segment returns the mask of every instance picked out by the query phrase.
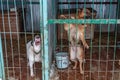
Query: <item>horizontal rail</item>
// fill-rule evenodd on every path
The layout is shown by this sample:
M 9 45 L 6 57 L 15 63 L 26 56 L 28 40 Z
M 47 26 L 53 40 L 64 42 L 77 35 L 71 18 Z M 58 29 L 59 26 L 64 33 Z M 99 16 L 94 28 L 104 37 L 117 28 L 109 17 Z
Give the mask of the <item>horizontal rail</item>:
M 82 24 L 120 24 L 120 19 L 50 19 L 49 21 L 48 19 L 48 24 L 56 24 L 57 23 L 62 24 L 66 23 L 71 24 L 69 23 Z
M 10 5 L 14 5 L 12 4 L 16 3 L 16 5 L 27 4 L 40 4 L 40 2 L 30 1 L 22 1 L 24 2 L 20 1 L 8 1 L 8 2 L 6 1 L 2 1 L 2 5 L 3 4 L 7 5 L 7 3 Z M 0 5 L 1 5 L 1 4 L 0 3 Z
M 66 4 L 118 4 L 118 2 L 58 2 L 59 5 Z
M 66 4 L 118 4 L 118 2 L 58 2 L 59 5 Z M 20 1 L 7 1 L 9 2 L 5 1 L 2 1 L 3 4 L 8 4 L 6 3 L 11 4 L 15 4 L 13 3 L 19 4 L 23 4 L 21 3 L 26 4 L 40 4 L 40 2 L 30 1 L 22 1 L 24 2 Z

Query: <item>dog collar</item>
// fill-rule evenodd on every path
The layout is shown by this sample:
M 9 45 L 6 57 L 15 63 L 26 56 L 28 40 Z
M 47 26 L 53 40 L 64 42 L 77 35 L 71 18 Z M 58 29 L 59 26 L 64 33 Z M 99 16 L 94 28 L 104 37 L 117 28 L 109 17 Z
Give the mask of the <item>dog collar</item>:
M 33 39 L 31 42 L 31 46 L 33 46 Z
M 41 50 L 38 52 L 37 53 L 34 49 L 34 53 L 37 54 L 38 54 L 42 51 Z

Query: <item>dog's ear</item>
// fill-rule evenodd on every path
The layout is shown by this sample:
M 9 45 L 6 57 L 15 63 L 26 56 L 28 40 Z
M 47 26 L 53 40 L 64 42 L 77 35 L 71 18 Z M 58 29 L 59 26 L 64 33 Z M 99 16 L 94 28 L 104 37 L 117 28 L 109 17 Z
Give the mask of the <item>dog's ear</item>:
M 79 13 L 83 10 L 81 9 L 79 9 L 78 8 L 77 13 Z
M 85 12 L 90 14 L 92 12 L 90 10 L 86 8 L 85 10 L 87 11 Z

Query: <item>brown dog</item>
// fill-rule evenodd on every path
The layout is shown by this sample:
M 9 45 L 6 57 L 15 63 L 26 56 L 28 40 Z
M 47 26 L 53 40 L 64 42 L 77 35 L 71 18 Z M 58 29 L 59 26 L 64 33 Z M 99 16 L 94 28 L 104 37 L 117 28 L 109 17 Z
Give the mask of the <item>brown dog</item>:
M 80 42 L 78 41 L 81 40 L 85 48 L 86 46 L 87 50 L 89 47 L 87 43 L 86 44 L 85 35 L 85 27 L 88 25 L 74 24 L 64 24 L 64 29 L 68 32 L 70 43 L 71 41 L 71 45 L 74 45 Z
M 69 36 L 70 34 L 69 39 L 70 43 L 71 41 L 71 45 L 76 45 L 74 44 L 79 42 L 79 40 L 81 40 L 85 48 L 86 46 L 87 50 L 89 48 L 88 43 L 87 45 L 84 35 L 85 37 L 85 27 L 89 26 L 87 25 L 89 24 L 85 25 L 87 24 L 84 25 L 80 24 L 64 24 L 64 28 L 67 32 Z M 76 15 L 77 14 L 73 14 L 67 15 L 69 14 L 65 15 L 60 15 L 60 18 L 64 18 L 65 19 L 69 18 L 74 19 L 78 19 L 91 18 L 92 16 L 95 17 L 96 16 L 96 12 L 93 13 L 89 10 L 91 9 L 78 9 L 78 14 Z
M 69 36 L 69 40 L 71 43 L 71 45 L 74 45 L 80 41 L 78 40 L 81 40 L 85 48 L 86 46 L 87 50 L 89 47 L 87 43 L 86 42 L 85 37 L 84 39 L 85 33 L 85 27 L 87 27 L 87 25 L 77 24 L 64 24 L 64 28 L 67 32 Z M 62 15 L 61 16 L 62 18 L 66 18 L 66 16 Z M 70 17 L 73 19 L 74 19 L 74 17 Z
M 79 60 L 79 64 L 80 72 L 81 74 L 85 74 L 84 73 L 82 66 L 83 61 L 84 63 L 85 57 L 84 50 L 82 46 L 71 46 L 69 47 L 70 53 L 70 60 L 74 62 L 75 63 L 73 69 L 77 69 L 76 68 Z M 77 60 L 78 60 L 78 61 L 77 62 Z

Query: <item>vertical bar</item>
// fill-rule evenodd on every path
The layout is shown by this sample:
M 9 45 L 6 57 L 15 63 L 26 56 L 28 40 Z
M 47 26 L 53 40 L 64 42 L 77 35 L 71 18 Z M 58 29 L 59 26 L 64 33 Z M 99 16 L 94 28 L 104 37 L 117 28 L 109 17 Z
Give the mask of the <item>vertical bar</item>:
M 7 11 L 8 16 L 7 14 L 8 22 L 7 21 L 9 29 L 10 41 L 11 52 L 12 58 L 11 56 L 12 60 L 13 64 L 12 62 L 12 67 L 13 71 L 12 69 L 13 73 L 12 71 L 13 75 L 14 78 L 15 76 L 15 66 L 14 57 L 13 44 L 13 40 L 12 36 L 13 36 L 12 30 L 11 26 L 12 28 L 11 21 L 10 23 L 11 18 L 9 10 L 10 10 L 10 5 L 9 0 L 7 0 L 6 6 L 7 4 L 7 9 L 8 13 Z M 9 67 L 9 69 L 10 69 L 10 68 Z
M 109 51 L 110 47 L 109 48 L 110 44 L 110 26 L 111 28 L 110 23 L 108 23 L 108 27 L 107 30 L 108 28 L 107 41 L 107 54 L 106 59 L 107 57 L 106 64 L 106 68 L 105 77 L 106 75 L 105 80 L 107 80 L 108 72 L 108 65 L 109 67 L 108 60 Z M 111 19 L 111 15 L 112 3 L 111 5 L 112 0 L 110 0 L 109 8 L 109 12 L 108 19 Z
M 47 20 L 48 16 L 47 18 L 47 0 L 40 0 L 40 9 L 42 10 L 40 10 L 42 14 L 41 13 L 42 18 L 43 30 L 44 28 L 43 33 L 43 53 L 42 58 L 43 56 L 42 67 L 42 80 L 49 80 L 49 71 L 48 73 L 49 68 L 49 64 L 48 51 L 48 33 Z M 44 10 L 43 11 L 43 9 L 44 9 Z
M 112 76 L 111 80 L 114 80 L 115 76 L 115 67 L 114 63 L 115 65 L 116 56 L 117 46 L 116 46 L 118 34 L 117 35 L 118 31 L 117 28 L 118 30 L 118 26 L 116 22 L 115 26 L 114 37 L 115 35 L 114 40 L 114 52 L 113 55 L 114 53 L 113 58 L 112 66 L 113 64 L 112 72 Z M 118 0 L 118 4 L 115 6 L 117 7 L 116 12 L 117 10 L 116 15 L 116 19 L 118 19 L 119 15 L 119 13 L 120 9 L 119 11 L 120 5 L 119 6 L 120 2 Z M 119 73 L 118 71 L 117 73 Z M 120 77 L 119 76 L 119 78 L 120 78 Z
M 27 42 L 27 36 L 25 24 L 26 24 L 25 19 L 25 14 L 24 7 L 26 7 L 26 5 L 24 5 L 24 0 L 21 0 L 22 12 L 23 23 L 24 29 L 25 41 L 26 44 Z M 27 70 L 26 76 L 27 74 L 26 79 L 29 80 L 29 71 L 28 70 L 29 70 L 27 66 Z M 26 50 L 27 52 L 27 49 Z M 27 54 L 26 55 L 27 57 Z M 26 61 L 27 61 L 27 60 L 26 59 Z
M 63 11 L 63 6 L 67 7 L 65 6 L 67 5 L 63 5 L 62 7 L 62 0 L 59 0 L 61 5 L 60 8 L 60 14 L 64 14 Z M 62 24 L 58 24 L 61 26 L 58 26 L 58 30 L 59 28 L 60 30 L 59 34 L 61 34 L 62 33 L 63 35 L 62 31 L 63 33 L 62 28 L 63 25 Z M 62 51 L 62 36 L 60 35 L 60 40 L 57 41 L 60 41 L 60 51 Z M 61 78 L 59 79 L 62 79 L 62 72 L 60 70 L 60 74 Z M 68 0 L 68 2 L 69 2 L 69 1 Z M 69 5 L 68 6 L 69 8 Z
M 43 3 L 42 3 L 42 0 L 39 0 L 40 3 L 40 27 L 43 27 L 43 15 L 42 12 L 43 12 L 43 8 L 42 7 L 43 7 Z M 43 70 L 44 69 L 44 66 L 43 65 L 44 65 L 44 61 L 43 61 L 44 59 L 42 60 L 42 78 L 44 80 L 44 71 Z M 43 41 L 42 41 L 42 49 L 44 48 Z M 41 31 L 41 37 L 43 33 L 43 30 L 40 30 Z M 42 58 L 43 58 L 43 54 L 44 52 L 43 52 L 44 50 L 42 50 Z M 43 29 L 43 28 L 42 28 Z M 42 38 L 43 38 L 43 37 Z M 43 40 L 43 39 L 42 39 Z
M 102 43 L 102 24 L 100 24 L 99 28 L 100 27 L 99 33 L 99 37 L 98 50 L 99 55 L 98 53 L 99 56 L 98 61 L 98 80 L 100 80 L 100 75 L 101 71 L 100 68 L 101 56 L 100 56 L 102 51 L 101 47 Z M 99 1 L 101 2 L 99 10 L 101 11 L 100 14 L 100 19 L 102 17 L 103 9 L 102 11 L 103 7 L 102 0 Z
M 5 27 L 4 14 L 3 8 L 4 10 L 3 0 L 1 0 L 1 4 L 0 5 L 1 5 L 2 15 L 2 22 L 3 26 L 2 24 L 4 35 L 4 43 L 3 43 L 5 47 L 4 46 L 5 50 L 4 48 L 6 59 L 5 57 L 6 64 L 5 62 L 6 66 L 5 67 L 7 68 L 5 69 L 7 73 L 6 76 L 10 77 L 9 76 L 9 72 L 8 65 L 8 61 L 7 56 L 8 58 L 7 46 L 6 41 L 7 43 L 6 38 Z
M 93 59 L 92 55 L 93 57 L 93 46 L 92 37 L 89 38 L 91 38 L 90 41 L 90 80 L 92 79 L 92 74 L 91 76 L 92 71 L 91 73 L 92 70 L 91 69 L 93 65 L 92 63 Z M 93 9 L 94 9 L 94 0 L 92 0 L 92 4 L 91 4 Z M 90 31 L 90 36 L 92 36 L 92 26 L 90 26 L 91 28 L 90 27 L 91 31 L 90 29 L 91 33 Z M 93 10 L 92 10 L 92 14 L 93 14 Z M 92 15 L 92 20 L 93 18 L 93 17 Z M 92 24 L 92 25 L 96 25 L 94 24 Z M 91 25 L 91 24 L 90 24 L 90 25 Z
M 53 35 L 55 36 L 53 40 L 54 42 L 53 41 L 54 45 L 54 52 L 56 49 L 57 43 L 57 29 L 55 23 L 54 26 L 54 33 L 56 33 L 56 34 Z M 52 7 L 53 7 L 53 9 L 52 14 L 56 15 L 56 7 L 55 3 L 57 3 L 53 1 L 55 0 L 52 0 L 52 3 L 54 3 Z M 55 56 L 55 52 L 54 55 Z M 55 59 L 55 57 L 53 58 Z M 55 17 L 54 16 L 54 18 L 55 18 Z
M 20 76 L 22 76 L 21 71 L 21 66 L 20 53 L 21 53 L 20 48 L 20 39 L 19 34 L 20 36 L 19 29 L 18 20 L 18 16 L 19 12 L 18 14 L 17 9 L 16 1 L 14 0 L 15 15 L 16 21 L 15 23 L 16 27 L 16 29 L 17 33 L 16 31 L 17 37 L 17 43 L 18 47 L 17 45 L 18 50 L 19 60 L 19 66 L 20 66 L 18 70 L 19 70 L 19 72 L 20 80 L 21 80 L 22 77 Z
M 32 0 L 29 0 L 30 4 L 29 3 L 30 7 L 30 16 L 32 29 L 32 35 L 31 33 L 32 36 L 32 40 L 34 37 L 34 29 L 33 18 L 34 20 L 33 15 L 33 7 Z
M 3 53 L 2 48 L 2 44 L 1 33 L 0 36 L 0 80 L 5 80 L 5 73 L 4 66 Z

